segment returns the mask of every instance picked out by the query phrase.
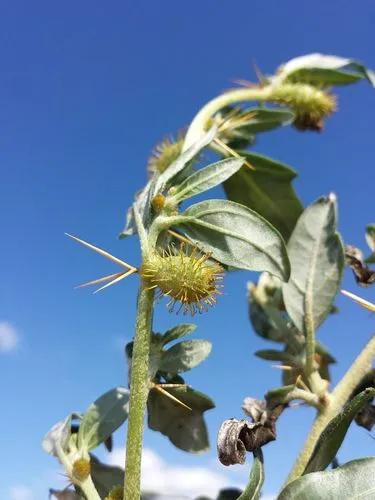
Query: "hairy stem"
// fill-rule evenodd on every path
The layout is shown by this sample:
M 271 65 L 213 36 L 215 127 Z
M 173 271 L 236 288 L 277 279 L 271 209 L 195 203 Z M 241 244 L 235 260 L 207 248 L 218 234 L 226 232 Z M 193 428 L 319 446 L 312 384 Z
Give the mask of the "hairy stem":
M 344 405 L 354 390 L 363 378 L 369 371 L 375 358 L 375 333 L 358 356 L 344 376 L 338 384 L 332 394 L 332 397 L 337 405 Z
M 296 479 L 302 475 L 309 461 L 319 437 L 331 419 L 337 414 L 337 410 L 331 402 L 325 409 L 320 411 L 317 416 L 307 438 L 290 474 L 287 479 L 286 484 L 287 484 Z
M 136 327 L 131 366 L 130 402 L 127 437 L 125 471 L 124 496 L 127 500 L 140 500 L 140 487 L 142 444 L 144 424 L 144 418 L 149 390 L 149 357 L 151 333 L 154 294 L 153 290 L 148 290 L 141 285 L 138 301 Z
M 285 396 L 283 403 L 287 403 L 291 402 L 295 400 L 301 400 L 309 405 L 314 407 L 320 410 L 321 406 L 318 396 L 315 394 L 306 390 L 296 387 Z
M 220 95 L 207 103 L 197 114 L 193 120 L 187 132 L 183 148 L 183 152 L 186 150 L 200 138 L 206 127 L 211 117 L 221 109 L 226 106 L 239 102 L 250 101 L 264 101 L 271 100 L 272 90 L 272 86 L 268 86 L 264 87 L 255 87 L 232 90 Z
M 326 396 L 326 404 L 322 407 L 317 416 L 303 447 L 291 472 L 287 480 L 287 484 L 302 475 L 309 461 L 320 435 L 328 424 L 341 410 L 358 384 L 371 368 L 375 355 L 375 334 L 362 351 L 331 394 Z

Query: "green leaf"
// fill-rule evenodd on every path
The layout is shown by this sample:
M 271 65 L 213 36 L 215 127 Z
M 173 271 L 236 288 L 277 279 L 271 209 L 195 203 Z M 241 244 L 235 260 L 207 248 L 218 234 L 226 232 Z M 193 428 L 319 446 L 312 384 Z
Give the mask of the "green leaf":
M 264 350 L 260 350 L 255 352 L 255 356 L 256 356 L 262 359 L 272 361 L 280 361 L 285 363 L 283 364 L 292 365 L 296 365 L 296 359 L 291 355 L 285 352 L 275 350 L 268 349 Z
M 184 200 L 206 191 L 220 184 L 225 181 L 236 172 L 240 169 L 244 162 L 244 160 L 239 158 L 228 158 L 212 164 L 204 168 L 193 173 L 174 189 L 172 198 L 175 203 L 180 203 Z
M 354 83 L 365 77 L 373 85 L 375 85 L 375 78 L 374 73 L 370 70 L 366 69 L 364 65 L 351 59 L 316 53 L 295 58 L 289 61 L 280 68 L 274 78 L 275 80 L 284 81 L 308 83 L 327 86 L 336 85 L 342 85 Z
M 78 433 L 78 447 L 90 450 L 96 447 L 107 439 L 128 417 L 129 405 L 129 391 L 121 387 L 117 387 L 107 392 L 100 397 L 92 404 L 89 407 L 85 413 L 81 422 Z
M 288 252 L 292 268 L 289 282 L 283 284 L 283 295 L 286 308 L 289 315 L 298 329 L 305 334 L 307 328 L 314 330 L 318 328 L 332 309 L 334 299 L 339 287 L 344 267 L 344 251 L 342 241 L 336 230 L 336 198 L 333 194 L 321 198 L 307 208 L 300 217 L 288 243 Z
M 183 171 L 189 163 L 192 160 L 207 146 L 212 142 L 217 132 L 216 127 L 213 127 L 205 133 L 197 142 L 190 147 L 177 158 L 162 174 L 157 177 L 155 184 L 152 190 L 152 196 L 164 190 L 170 184 L 174 177 L 175 177 Z
M 310 460 L 305 469 L 304 474 L 324 470 L 332 461 L 336 455 L 344 439 L 350 425 L 356 415 L 368 402 L 375 397 L 375 388 L 368 388 L 363 391 L 346 404 L 344 408 L 327 426 L 322 433 L 316 445 Z
M 294 120 L 294 115 L 290 110 L 260 107 L 251 107 L 240 111 L 240 109 L 229 106 L 221 110 L 219 114 L 219 118 L 224 121 L 228 117 L 229 121 L 232 116 L 232 126 L 220 132 L 220 137 L 227 145 L 235 150 L 245 148 L 255 141 L 255 134 L 268 131 L 289 123 Z M 235 128 L 236 119 L 240 125 Z M 246 116 L 249 118 L 245 121 Z
M 301 477 L 292 482 L 283 489 L 277 500 L 330 500 L 345 499 L 349 500 L 362 499 L 364 500 L 374 498 L 375 492 L 374 480 L 375 472 L 375 458 L 362 458 L 364 459 L 355 460 L 329 471 L 311 473 Z
M 365 235 L 367 243 L 370 248 L 374 253 L 375 251 L 375 222 L 374 224 L 370 224 L 366 226 L 366 235 Z
M 281 236 L 275 228 L 255 212 L 234 202 L 222 200 L 211 200 L 198 203 L 188 208 L 182 215 L 183 227 L 188 236 L 202 248 L 212 253 L 213 258 L 226 265 L 242 269 L 257 271 L 267 271 L 285 280 L 288 279 L 290 270 L 288 258 L 284 242 Z
M 238 153 L 245 158 L 256 170 L 251 170 L 245 165 L 223 184 L 228 198 L 255 211 L 267 220 L 281 233 L 285 240 L 288 239 L 303 209 L 291 183 L 297 174 L 288 166 L 263 155 L 242 151 Z
M 185 451 L 195 453 L 206 451 L 209 447 L 207 428 L 203 418 L 203 413 L 215 406 L 212 400 L 205 395 L 188 387 L 176 387 L 166 389 L 170 394 L 191 408 L 191 411 L 180 405 L 155 389 L 151 389 L 148 400 L 148 425 L 150 429 L 161 432 L 163 435 L 167 436 L 176 447 Z
M 249 313 L 251 322 L 254 329 L 257 334 L 266 339 L 284 343 L 295 339 L 297 348 L 303 340 L 302 336 L 294 326 L 285 312 L 282 298 L 281 281 L 267 273 L 262 273 L 257 284 L 249 282 L 248 287 Z
M 181 324 L 165 332 L 162 337 L 162 341 L 163 345 L 164 345 L 180 338 L 187 335 L 192 332 L 196 330 L 196 325 L 194 324 Z
M 114 466 L 110 466 L 99 461 L 95 456 L 91 455 L 91 476 L 95 486 L 101 498 L 105 499 L 104 498 L 108 495 L 112 488 L 119 485 L 123 485 L 124 481 L 124 470 L 119 467 Z
M 238 500 L 257 500 L 260 498 L 261 490 L 264 481 L 263 454 L 260 448 L 254 452 L 254 459 L 253 464 L 251 469 L 249 481 L 245 489 L 242 493 L 238 498 Z
M 159 365 L 159 370 L 162 371 L 176 374 L 190 370 L 202 362 L 209 354 L 212 348 L 212 344 L 205 340 L 191 340 L 181 342 L 173 346 L 163 353 Z
M 138 191 L 135 196 L 134 204 L 129 207 L 127 211 L 125 223 L 125 227 L 119 235 L 119 239 L 123 239 L 123 238 L 137 234 L 137 229 L 134 217 L 134 212 L 133 205 L 137 210 L 142 220 L 144 226 L 147 226 L 149 221 L 151 200 L 150 193 L 154 181 L 155 180 L 151 179 L 142 190 Z
M 243 111 L 245 113 L 253 113 L 254 116 L 240 129 L 245 128 L 248 133 L 255 134 L 268 131 L 278 127 L 292 122 L 294 118 L 294 114 L 290 111 L 285 111 L 287 110 L 254 107 L 248 108 Z
M 373 253 L 368 257 L 364 261 L 369 264 L 374 264 L 375 262 L 375 222 L 374 224 L 370 224 L 366 226 L 366 235 L 365 235 L 368 246 L 369 246 Z
M 212 127 L 209 131 L 202 136 L 199 140 L 183 153 L 160 175 L 155 174 L 146 185 L 143 189 L 138 192 L 135 197 L 134 206 L 137 210 L 139 214 L 143 224 L 147 229 L 151 220 L 151 203 L 154 196 L 160 192 L 164 191 L 168 184 L 188 167 L 190 163 L 199 153 L 202 149 L 211 143 L 216 134 L 216 128 Z M 127 211 L 125 226 L 119 236 L 120 239 L 137 233 L 137 229 L 135 223 L 133 205 Z
M 277 406 L 277 405 L 285 403 L 285 399 L 289 393 L 295 389 L 297 387 L 293 384 L 290 385 L 284 385 L 284 386 L 269 390 L 265 395 L 265 399 L 267 403 L 268 408 Z

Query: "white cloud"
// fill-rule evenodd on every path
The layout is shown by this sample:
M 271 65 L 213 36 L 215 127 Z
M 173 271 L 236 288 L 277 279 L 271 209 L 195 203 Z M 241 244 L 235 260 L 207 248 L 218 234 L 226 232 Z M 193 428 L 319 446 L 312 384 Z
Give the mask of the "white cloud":
M 34 500 L 34 496 L 31 490 L 28 488 L 24 486 L 20 485 L 16 486 L 15 486 L 10 489 L 10 500 Z
M 192 467 L 173 465 L 166 462 L 156 453 L 150 449 L 146 448 L 143 450 L 142 463 L 142 487 L 143 491 L 152 492 L 159 494 L 161 500 L 165 494 L 168 500 L 183 500 L 195 498 L 204 495 L 215 498 L 220 489 L 230 486 L 233 486 L 233 482 L 226 475 L 215 471 L 208 467 Z M 119 448 L 113 451 L 110 456 L 110 464 L 115 465 L 123 466 L 124 456 L 124 450 Z
M 19 337 L 17 332 L 15 328 L 8 322 L 2 321 L 4 322 L 0 322 L 0 353 L 4 353 L 12 351 L 16 348 L 19 342 Z

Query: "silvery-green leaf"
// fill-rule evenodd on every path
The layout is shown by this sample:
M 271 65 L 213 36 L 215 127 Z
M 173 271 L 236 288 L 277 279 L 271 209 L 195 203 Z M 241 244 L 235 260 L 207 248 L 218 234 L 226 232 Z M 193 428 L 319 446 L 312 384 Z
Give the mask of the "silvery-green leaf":
M 261 489 L 263 485 L 264 481 L 263 455 L 261 448 L 258 449 L 253 452 L 253 462 L 248 483 L 241 495 L 238 498 L 238 500 L 259 500 L 261 493 Z
M 340 85 L 354 83 L 363 78 L 368 79 L 373 86 L 375 83 L 375 78 L 373 72 L 360 63 L 351 59 L 316 53 L 295 58 L 289 61 L 281 67 L 280 67 L 274 80 L 279 81 L 304 82 L 313 84 L 330 86 L 331 85 Z
M 205 133 L 199 140 L 192 145 L 175 160 L 162 174 L 157 177 L 153 190 L 155 194 L 162 191 L 170 184 L 174 177 L 181 173 L 191 160 L 199 154 L 201 150 L 210 144 L 214 138 L 217 132 L 217 127 L 213 127 Z
M 359 411 L 370 401 L 375 397 L 375 388 L 368 388 L 363 391 L 346 404 L 344 408 L 327 426 L 322 433 L 316 445 L 309 462 L 306 467 L 304 474 L 325 470 L 335 457 L 344 439 L 350 425 Z
M 329 471 L 310 473 L 299 478 L 292 482 L 283 489 L 277 500 L 351 500 L 358 499 L 369 500 L 374 498 L 375 492 L 374 480 L 375 474 L 375 458 L 364 458 L 355 460 Z
M 213 258 L 226 265 L 241 269 L 256 271 L 267 271 L 284 280 L 288 279 L 290 270 L 288 257 L 283 239 L 277 230 L 261 216 L 255 212 L 234 202 L 223 200 L 211 200 L 198 203 L 190 207 L 182 214 L 183 228 L 189 237 L 205 250 L 212 253 Z
M 71 434 L 71 427 L 72 415 L 69 415 L 66 419 L 55 424 L 51 429 L 44 437 L 42 442 L 42 446 L 45 452 L 49 454 L 54 456 L 58 456 L 56 446 L 60 447 L 63 451 L 67 451 L 69 441 Z
M 297 330 L 284 310 L 282 296 L 280 280 L 266 273 L 261 273 L 257 284 L 249 282 L 248 287 L 249 313 L 250 319 L 255 332 L 263 338 L 277 342 L 288 343 L 293 342 L 298 347 L 304 339 L 302 335 Z
M 149 222 L 151 205 L 151 200 L 150 193 L 151 189 L 154 184 L 154 180 L 152 178 L 142 190 L 138 191 L 135 196 L 134 206 L 135 206 L 139 214 L 142 221 L 143 225 L 147 227 Z M 137 233 L 137 228 L 135 222 L 133 210 L 133 204 L 127 211 L 125 226 L 123 230 L 118 237 L 121 239 L 133 235 Z
M 336 362 L 335 358 L 330 355 L 327 351 L 317 340 L 315 343 L 315 360 L 318 365 L 318 370 L 322 379 L 329 381 L 331 380 L 330 371 L 330 365 Z M 297 379 L 301 376 L 303 381 L 307 383 L 309 382 L 305 378 L 303 369 L 297 367 L 290 370 L 283 370 L 282 379 L 284 385 L 295 384 Z M 296 346 L 287 345 L 284 352 L 293 357 L 298 361 L 299 360 L 301 365 L 305 363 L 305 337 L 303 337 L 302 341 L 296 350 Z
M 112 488 L 116 486 L 123 485 L 124 481 L 124 471 L 122 468 L 115 466 L 110 466 L 99 461 L 95 456 L 91 455 L 91 476 L 95 486 L 101 498 L 105 498 L 109 493 Z M 125 460 L 125 453 L 124 455 L 124 462 Z
M 374 224 L 370 224 L 366 226 L 366 235 L 365 235 L 367 243 L 370 248 L 374 253 L 375 251 L 375 222 Z
M 126 214 L 125 223 L 124 229 L 120 232 L 119 238 L 122 239 L 128 236 L 132 236 L 132 235 L 136 234 L 136 229 L 134 221 L 133 209 L 132 205 L 131 207 L 129 207 Z
M 159 365 L 159 370 L 162 371 L 178 374 L 189 370 L 201 363 L 209 354 L 211 352 L 212 344 L 205 340 L 192 340 L 188 341 L 184 341 L 176 344 L 163 353 Z
M 239 154 L 245 158 L 256 170 L 251 170 L 245 165 L 224 183 L 224 188 L 228 198 L 253 210 L 262 216 L 281 232 L 286 241 L 288 239 L 303 209 L 292 185 L 292 181 L 297 176 L 296 172 L 286 165 L 265 156 L 240 150 Z
M 176 203 L 180 203 L 184 200 L 206 191 L 220 184 L 225 181 L 241 168 L 245 160 L 238 158 L 228 158 L 212 164 L 195 172 L 176 187 L 173 193 L 173 199 Z
M 245 128 L 248 133 L 255 134 L 267 131 L 292 122 L 294 118 L 294 114 L 289 110 L 265 108 L 253 107 L 244 110 L 244 113 L 253 113 L 253 115 L 246 124 L 239 128 Z
M 196 329 L 196 325 L 194 324 L 180 324 L 182 325 L 178 325 L 167 331 L 163 334 L 162 342 L 163 344 L 164 345 L 180 338 L 187 335 L 192 332 Z
M 373 253 L 368 257 L 365 260 L 366 263 L 375 263 L 375 223 L 367 225 L 366 230 L 366 235 L 365 235 L 368 246 L 369 246 Z
M 276 406 L 279 404 L 283 404 L 285 401 L 286 396 L 292 391 L 296 388 L 294 384 L 289 384 L 291 385 L 284 385 L 284 386 L 269 390 L 265 395 L 265 398 L 267 403 L 267 407 L 271 408 Z
M 148 425 L 150 429 L 161 432 L 163 435 L 167 436 L 176 447 L 185 451 L 196 453 L 206 451 L 209 447 L 207 428 L 203 418 L 203 413 L 215 406 L 212 400 L 205 395 L 188 387 L 177 387 L 165 389 L 176 398 L 191 408 L 191 411 L 180 405 L 161 393 L 154 389 L 150 390 L 148 401 Z
M 298 364 L 297 360 L 291 355 L 285 352 L 270 349 L 266 349 L 264 350 L 259 350 L 254 353 L 255 355 L 256 356 L 262 359 L 272 361 L 278 361 L 282 362 L 286 365 L 294 366 L 294 365 Z
M 128 417 L 129 405 L 129 391 L 121 387 L 117 387 L 107 392 L 101 396 L 93 403 L 89 407 L 85 413 L 81 422 L 78 433 L 78 446 L 87 450 L 91 450 L 107 439 Z
M 235 116 L 234 120 L 239 119 L 240 126 L 227 128 L 226 130 L 220 133 L 220 139 L 224 141 L 227 145 L 236 150 L 246 148 L 255 141 L 255 134 L 268 131 L 289 123 L 293 121 L 294 115 L 290 110 L 261 107 L 251 107 L 243 110 Z M 227 115 L 233 115 L 235 108 L 229 106 L 220 111 L 219 118 L 224 121 Z M 244 116 L 249 118 L 244 122 Z
M 288 313 L 296 326 L 301 332 L 306 333 L 306 329 L 316 330 L 332 309 L 334 298 L 339 288 L 344 267 L 344 248 L 340 237 L 336 230 L 336 197 L 332 194 L 327 197 L 320 198 L 306 209 L 300 217 L 288 243 L 288 253 L 291 264 L 291 274 L 289 282 L 283 284 L 283 298 Z

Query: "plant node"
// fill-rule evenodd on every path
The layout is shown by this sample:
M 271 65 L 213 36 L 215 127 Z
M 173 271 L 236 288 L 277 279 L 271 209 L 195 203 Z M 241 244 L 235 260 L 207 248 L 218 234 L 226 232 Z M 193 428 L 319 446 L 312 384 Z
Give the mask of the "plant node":
M 80 458 L 73 463 L 72 474 L 72 478 L 73 482 L 77 481 L 80 482 L 84 481 L 90 475 L 91 471 L 91 467 L 90 460 L 84 458 Z

